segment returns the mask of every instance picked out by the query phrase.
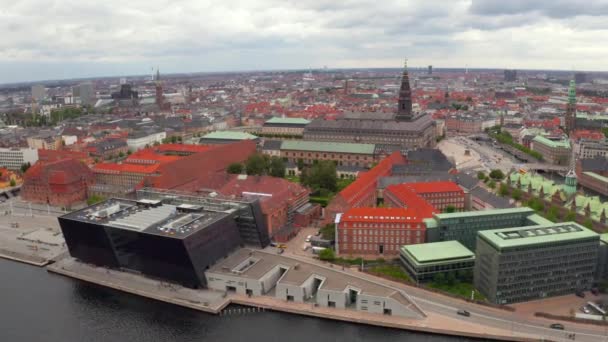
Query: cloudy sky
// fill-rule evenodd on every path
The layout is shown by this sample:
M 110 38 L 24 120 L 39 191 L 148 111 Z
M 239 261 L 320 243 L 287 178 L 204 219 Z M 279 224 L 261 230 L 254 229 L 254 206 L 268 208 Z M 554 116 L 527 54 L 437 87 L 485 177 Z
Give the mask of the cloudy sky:
M 160 66 L 162 72 L 213 71 L 339 67 L 400 67 L 404 56 L 408 56 L 411 66 L 460 67 L 477 67 L 596 70 L 608 70 L 608 0 L 418 0 L 112 0 L 0 0 L 0 83 L 34 80 L 150 73 L 152 66 Z

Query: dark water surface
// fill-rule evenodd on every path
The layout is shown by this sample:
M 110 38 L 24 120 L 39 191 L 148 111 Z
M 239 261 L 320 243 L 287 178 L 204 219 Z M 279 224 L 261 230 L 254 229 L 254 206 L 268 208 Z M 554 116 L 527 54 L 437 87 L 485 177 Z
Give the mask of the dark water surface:
M 370 341 L 374 342 L 415 341 L 433 342 L 474 341 L 471 339 L 422 334 L 390 329 L 345 323 L 274 312 L 264 312 L 225 316 L 215 316 L 89 284 L 54 274 L 47 273 L 45 269 L 0 259 L 0 342 L 23 341 L 27 342 L 116 341 L 141 342 L 166 341 L 248 341 L 281 342 Z

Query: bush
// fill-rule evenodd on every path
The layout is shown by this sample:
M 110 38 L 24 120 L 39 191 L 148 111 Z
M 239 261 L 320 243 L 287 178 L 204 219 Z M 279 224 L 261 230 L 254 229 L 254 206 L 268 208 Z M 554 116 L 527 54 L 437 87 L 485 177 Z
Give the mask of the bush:
M 500 180 L 504 179 L 505 175 L 504 174 L 501 170 L 495 169 L 496 170 L 492 170 L 489 175 L 491 179 Z
M 477 178 L 480 180 L 484 180 L 486 177 L 485 173 L 483 171 L 479 171 L 477 174 Z
M 333 250 L 329 248 L 326 248 L 319 253 L 319 259 L 325 261 L 334 261 L 335 259 L 335 254 Z
M 230 164 L 227 169 L 227 172 L 231 174 L 241 174 L 243 170 L 243 165 L 240 163 L 236 162 Z
M 498 192 L 500 196 L 507 196 L 509 192 L 509 190 L 506 184 L 502 183 L 501 182 Z

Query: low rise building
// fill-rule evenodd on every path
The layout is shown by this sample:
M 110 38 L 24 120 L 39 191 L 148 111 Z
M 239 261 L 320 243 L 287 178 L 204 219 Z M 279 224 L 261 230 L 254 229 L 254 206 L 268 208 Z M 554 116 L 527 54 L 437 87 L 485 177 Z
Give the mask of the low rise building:
M 507 304 L 569 294 L 579 291 L 590 289 L 593 285 L 596 273 L 600 243 L 598 234 L 573 222 L 524 227 L 499 229 L 479 231 L 476 252 L 477 258 L 474 273 L 475 287 L 492 302 L 498 304 Z
M 594 158 L 597 156 L 605 158 L 608 156 L 608 141 L 604 140 L 592 140 L 582 139 L 575 143 L 575 152 L 577 153 L 577 157 L 581 159 L 589 159 Z
M 100 159 L 108 159 L 113 157 L 117 157 L 121 153 L 125 154 L 128 152 L 129 148 L 125 140 L 124 139 L 111 138 L 89 144 L 86 149 L 87 151 L 92 157 Z
M 280 156 L 285 159 L 296 164 L 301 159 L 306 165 L 311 165 L 315 161 L 333 161 L 338 165 L 364 167 L 371 167 L 377 160 L 375 153 L 375 144 L 369 144 L 345 143 L 287 140 L 282 142 L 280 149 Z
M 19 170 L 23 164 L 27 164 L 34 165 L 38 160 L 38 150 L 33 148 L 0 148 L 0 166 L 5 167 L 10 170 Z
M 54 132 L 42 132 L 34 136 L 27 137 L 27 141 L 28 145 L 31 149 L 43 149 L 56 150 L 61 149 L 62 145 L 62 140 L 61 135 L 59 135 Z
M 462 211 L 467 207 L 465 198 L 465 192 L 460 186 L 453 182 L 449 181 L 438 181 L 434 182 L 430 182 L 408 183 L 388 186 L 383 193 L 386 205 L 393 207 L 408 207 L 407 202 L 412 200 L 412 196 L 419 196 L 439 211 L 444 211 L 448 208 L 452 208 L 457 211 Z
M 258 137 L 249 133 L 244 132 L 232 131 L 216 131 L 207 134 L 200 138 L 199 144 L 205 145 L 222 144 L 227 144 L 245 140 L 251 140 L 257 143 L 260 139 Z
M 274 117 L 266 122 L 262 125 L 261 133 L 266 136 L 281 137 L 297 137 L 302 138 L 305 127 L 311 122 L 303 118 L 286 118 Z
M 571 148 L 569 140 L 565 139 L 559 140 L 552 140 L 545 137 L 539 135 L 532 140 L 531 149 L 539 153 L 543 156 L 543 160 L 549 163 L 557 165 L 569 165 L 570 161 L 571 152 Z
M 259 296 L 268 295 L 284 301 L 300 303 L 308 303 L 323 307 L 341 309 L 348 309 L 384 315 L 389 315 L 413 319 L 423 319 L 426 315 L 408 295 L 400 290 L 367 280 L 323 266 L 265 252 L 246 249 L 241 249 L 212 267 L 205 274 L 209 288 L 214 290 L 250 296 Z
M 466 277 L 471 277 L 475 263 L 475 254 L 461 244 L 457 241 L 446 241 L 440 242 L 411 245 L 401 247 L 400 254 L 400 259 L 409 275 L 417 282 L 421 282 L 431 280 L 438 274 L 444 274 L 451 272 L 456 276 L 466 273 Z
M 129 150 L 136 151 L 153 145 L 156 143 L 160 143 L 167 137 L 166 132 L 162 131 L 158 132 L 138 131 L 139 132 L 134 132 L 129 135 L 126 141 Z
M 72 159 L 63 159 L 49 162 L 38 162 L 28 169 L 24 176 L 24 182 L 21 188 L 21 196 L 24 200 L 36 203 L 47 204 L 54 206 L 70 207 L 74 204 L 85 201 L 88 196 L 88 187 L 94 183 L 94 177 L 90 169 L 82 162 Z
M 580 159 L 577 161 L 576 168 L 577 182 L 584 187 L 603 195 L 608 195 L 608 159 L 597 155 L 596 157 L 587 159 Z

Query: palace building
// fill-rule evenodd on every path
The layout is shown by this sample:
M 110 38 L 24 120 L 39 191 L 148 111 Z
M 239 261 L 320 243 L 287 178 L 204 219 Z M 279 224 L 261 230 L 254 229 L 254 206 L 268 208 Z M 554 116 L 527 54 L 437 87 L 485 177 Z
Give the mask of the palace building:
M 407 64 L 403 73 L 399 95 L 397 112 L 389 116 L 382 113 L 347 113 L 344 118 L 336 120 L 329 120 L 317 119 L 307 125 L 304 131 L 304 140 L 365 143 L 366 144 L 387 144 L 398 145 L 406 149 L 414 149 L 424 147 L 434 147 L 436 142 L 436 125 L 430 116 L 423 113 L 414 112 L 412 108 L 412 101 Z

